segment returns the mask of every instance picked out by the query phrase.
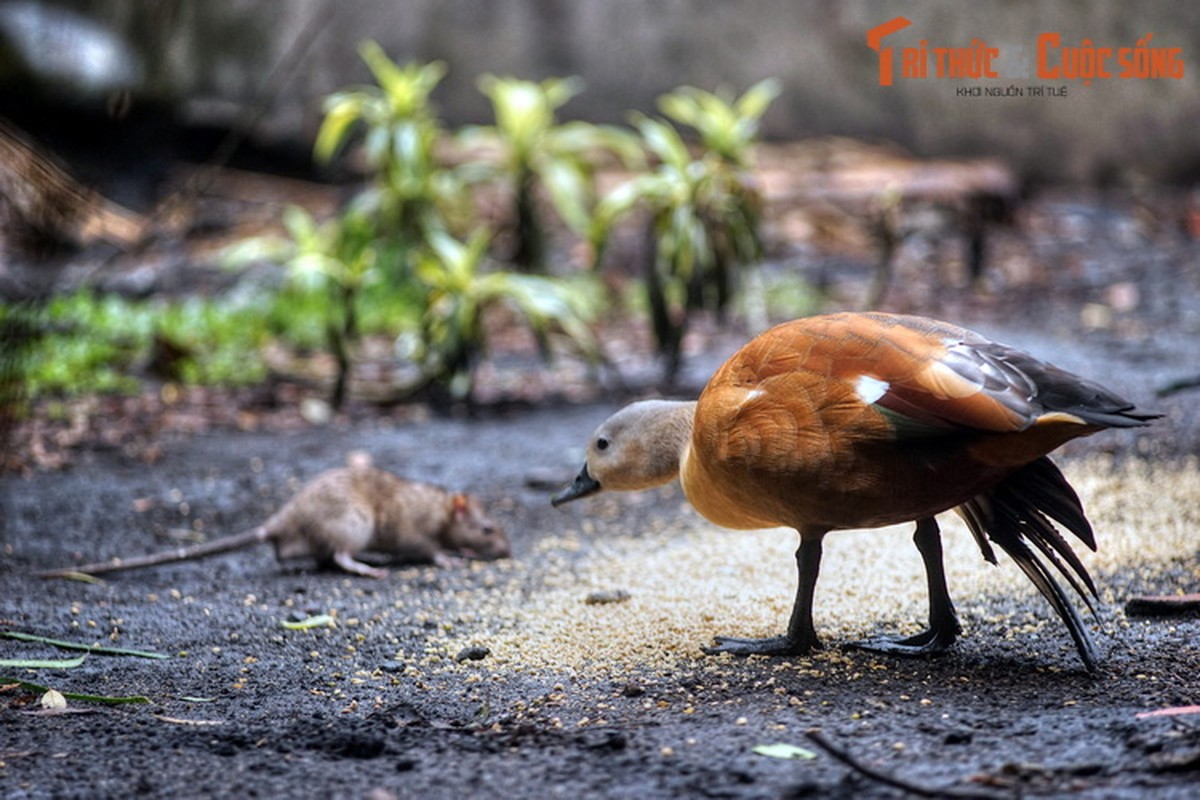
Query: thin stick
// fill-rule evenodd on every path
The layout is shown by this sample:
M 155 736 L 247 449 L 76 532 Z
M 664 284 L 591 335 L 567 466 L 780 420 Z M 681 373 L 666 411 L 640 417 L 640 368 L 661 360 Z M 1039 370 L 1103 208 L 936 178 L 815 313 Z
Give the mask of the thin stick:
M 822 736 L 818 729 L 810 729 L 805 732 L 806 737 L 834 758 L 850 768 L 872 780 L 914 795 L 931 798 L 948 797 L 976 800 L 995 800 L 996 795 L 982 792 L 970 792 L 948 789 L 931 789 L 911 783 L 863 765 L 846 752 L 836 747 Z

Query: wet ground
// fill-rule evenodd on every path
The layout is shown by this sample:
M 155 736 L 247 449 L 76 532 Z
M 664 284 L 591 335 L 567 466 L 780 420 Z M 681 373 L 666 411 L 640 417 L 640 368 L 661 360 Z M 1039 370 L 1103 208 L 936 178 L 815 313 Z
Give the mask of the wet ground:
M 1138 715 L 1200 703 L 1200 620 L 1128 618 L 1122 606 L 1132 595 L 1195 592 L 1200 584 L 1196 393 L 1154 398 L 1154 389 L 1199 372 L 1200 286 L 1194 241 L 1142 225 L 1129 205 L 1115 211 L 1091 199 L 1045 203 L 1021 224 L 1038 236 L 999 238 L 984 297 L 927 278 L 937 245 L 913 242 L 900 266 L 892 307 L 949 317 L 1102 381 L 1168 416 L 1145 435 L 1108 433 L 1069 448 L 1060 461 L 1092 514 L 1102 553 L 1088 559 L 1104 601 L 1093 627 L 1103 666 L 1085 673 L 1063 629 L 1010 563 L 994 569 L 980 559 L 964 530 L 947 525 L 949 577 L 967 632 L 950 655 L 926 661 L 886 658 L 838 646 L 857 637 L 918 626 L 923 612 L 919 565 L 904 529 L 831 537 L 817 600 L 817 624 L 828 649 L 797 660 L 706 658 L 699 650 L 715 633 L 769 634 L 783 626 L 794 585 L 789 532 L 723 533 L 687 510 L 677 489 L 592 500 L 554 511 L 545 486 L 574 474 L 587 433 L 617 405 L 612 400 L 419 422 L 365 417 L 287 433 L 221 431 L 163 437 L 153 465 L 114 449 L 83 449 L 65 470 L 2 479 L 5 519 L 0 534 L 0 630 L 161 652 L 166 660 L 93 655 L 73 670 L 0 671 L 66 691 L 149 698 L 149 704 L 110 706 L 71 700 L 67 713 L 39 712 L 36 695 L 9 689 L 0 695 L 0 788 L 6 798 L 147 796 L 500 797 L 900 797 L 919 789 L 938 796 L 1193 797 L 1200 774 L 1200 715 Z M 514 560 L 446 569 L 412 566 L 379 582 L 275 563 L 268 548 L 111 577 L 98 585 L 33 578 L 36 569 L 164 548 L 173 528 L 221 534 L 260 522 L 306 479 L 365 449 L 381 467 L 477 493 L 489 503 L 514 540 Z M 689 360 L 689 380 L 699 383 L 741 336 L 707 338 Z M 63 658 L 53 648 L 0 638 L 0 658 Z M 852 264 L 830 288 L 833 303 L 847 302 L 868 277 Z M 797 251 L 779 269 L 833 269 Z M 294 631 L 281 623 L 329 614 L 333 625 Z

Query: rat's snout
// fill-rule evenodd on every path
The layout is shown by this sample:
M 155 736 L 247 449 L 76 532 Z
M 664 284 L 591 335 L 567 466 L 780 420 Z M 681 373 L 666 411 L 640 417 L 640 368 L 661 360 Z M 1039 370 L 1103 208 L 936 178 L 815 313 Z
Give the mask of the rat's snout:
M 511 557 L 511 545 L 505 531 L 499 526 L 495 526 L 487 547 L 486 556 L 490 560 L 507 558 Z
M 504 527 L 485 517 L 473 528 L 465 538 L 465 546 L 461 548 L 462 553 L 468 557 L 483 560 L 493 560 L 511 557 L 511 544 Z

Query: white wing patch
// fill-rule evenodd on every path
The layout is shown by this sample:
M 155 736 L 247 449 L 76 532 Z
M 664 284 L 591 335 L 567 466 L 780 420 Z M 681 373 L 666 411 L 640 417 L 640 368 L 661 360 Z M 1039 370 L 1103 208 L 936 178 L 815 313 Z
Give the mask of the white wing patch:
M 736 408 L 740 409 L 749 403 L 760 397 L 766 395 L 765 391 L 759 388 L 756 388 L 748 391 L 744 391 L 740 399 L 737 401 Z
M 886 394 L 890 387 L 888 382 L 866 375 L 862 375 L 855 382 L 855 391 L 865 404 L 870 405 L 875 403 Z

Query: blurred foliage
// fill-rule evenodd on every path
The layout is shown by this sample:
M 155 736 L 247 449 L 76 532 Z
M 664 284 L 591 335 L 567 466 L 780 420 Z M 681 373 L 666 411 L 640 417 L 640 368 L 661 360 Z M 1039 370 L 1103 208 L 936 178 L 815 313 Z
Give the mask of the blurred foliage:
M 415 138 L 419 140 L 426 130 L 438 128 L 430 106 L 430 95 L 445 74 L 445 65 L 440 62 L 424 64 L 411 63 L 402 67 L 391 61 L 376 42 L 366 41 L 360 45 L 359 53 L 377 81 L 377 86 L 354 87 L 331 94 L 324 102 L 325 117 L 313 148 L 318 159 L 328 161 L 344 144 L 351 129 L 361 121 L 367 128 L 363 145 L 363 155 L 371 169 L 377 172 L 386 172 L 389 164 L 405 147 L 405 143 Z
M 760 118 L 779 91 L 774 81 L 763 81 L 735 99 L 685 86 L 660 98 L 660 109 L 672 118 L 695 129 L 702 139 L 698 154 L 694 154 L 672 123 L 636 114 L 633 120 L 645 147 L 658 163 L 654 170 L 636 176 L 612 191 L 598 204 L 589 235 L 598 264 L 614 223 L 637 209 L 646 209 L 650 216 L 650 232 L 655 245 L 645 271 L 650 314 L 660 354 L 665 357 L 667 381 L 673 380 L 680 366 L 681 346 L 691 312 L 705 307 L 723 315 L 734 292 L 735 269 L 761 260 L 762 246 L 759 231 L 761 199 L 749 171 L 751 151 Z
M 241 385 L 261 381 L 266 372 L 257 354 L 267 334 L 261 313 L 255 308 L 195 297 L 173 302 L 158 300 L 134 301 L 111 295 L 99 297 L 87 291 L 53 298 L 44 309 L 44 334 L 34 347 L 27 374 L 30 395 L 75 395 L 96 392 L 134 392 L 140 387 L 139 373 L 147 374 L 163 346 L 172 348 L 171 375 L 163 376 L 191 383 Z
M 598 360 L 600 349 L 586 321 L 591 314 L 588 297 L 596 295 L 568 282 L 547 277 L 486 268 L 488 235 L 481 230 L 465 244 L 447 235 L 435 236 L 418 265 L 417 276 L 426 293 L 418 332 L 397 339 L 397 354 L 420 365 L 428 382 L 447 389 L 454 400 L 471 398 L 474 367 L 487 348 L 483 316 L 493 306 L 502 305 L 518 315 L 530 327 L 545 359 L 552 355 L 551 338 L 558 337 L 589 359 Z
M 0 304 L 0 473 L 6 468 L 4 453 L 11 452 L 9 441 L 14 427 L 26 416 L 29 397 L 28 374 L 31 353 L 39 338 L 42 327 L 40 320 L 40 310 L 34 302 L 9 305 Z
M 514 165 L 554 185 L 550 195 L 564 200 L 578 226 L 587 227 L 585 199 L 591 196 L 591 167 L 583 155 L 607 139 L 590 125 L 554 126 L 552 112 L 575 92 L 570 81 L 528 82 L 484 80 L 496 97 L 498 126 L 490 129 L 474 128 L 462 138 L 477 141 L 494 136 L 508 156 L 501 168 L 480 159 L 453 168 L 439 164 L 435 147 L 442 132 L 428 97 L 445 72 L 440 64 L 396 66 L 370 41 L 359 49 L 379 85 L 348 89 L 329 96 L 313 153 L 318 160 L 330 159 L 362 127 L 362 156 L 372 176 L 372 186 L 354 198 L 336 217 L 319 223 L 302 209 L 290 208 L 283 217 L 287 236 L 251 240 L 230 251 L 234 264 L 266 259 L 285 264 L 290 284 L 325 294 L 324 310 L 294 308 L 325 319 L 326 343 L 340 366 L 331 401 L 336 409 L 345 399 L 359 324 L 359 297 L 379 283 L 411 301 L 396 316 L 411 324 L 397 340 L 397 354 L 418 367 L 421 376 L 414 386 L 434 386 L 455 400 L 471 399 L 474 367 L 486 351 L 485 313 L 494 306 L 505 305 L 528 324 L 548 358 L 551 338 L 558 336 L 592 359 L 600 353 L 586 320 L 590 310 L 584 294 L 563 280 L 506 272 L 489 263 L 486 252 L 492 233 L 479 227 L 462 242 L 457 233 L 479 224 L 463 211 L 466 184 L 505 176 Z
M 546 227 L 538 212 L 538 188 L 542 187 L 553 208 L 568 228 L 581 237 L 586 236 L 595 202 L 595 159 L 605 153 L 615 154 L 628 166 L 642 164 L 642 150 L 628 130 L 579 122 L 558 123 L 555 112 L 583 89 L 580 80 L 551 78 L 540 83 L 484 74 L 477 84 L 491 102 L 496 123 L 490 126 L 470 126 L 459 133 L 460 141 L 469 146 L 487 148 L 500 154 L 494 165 L 482 159 L 471 165 L 473 180 L 499 180 L 508 186 L 512 196 L 516 241 L 512 259 L 520 268 L 543 273 L 546 255 Z
M 314 146 L 314 155 L 319 162 L 328 162 L 342 148 L 356 130 L 362 129 L 362 158 L 373 179 L 372 186 L 357 197 L 347 213 L 372 219 L 378 231 L 379 247 L 386 243 L 390 257 L 378 261 L 395 271 L 394 280 L 405 280 L 416 257 L 416 250 L 425 245 L 431 232 L 465 229 L 470 223 L 470 198 L 457 171 L 439 166 L 435 149 L 442 130 L 429 97 L 446 73 L 441 62 L 400 66 L 390 60 L 376 42 L 368 41 L 360 45 L 360 53 L 379 85 L 350 88 L 330 95 L 324 103 L 325 115 Z
M 659 98 L 658 105 L 661 112 L 676 122 L 693 128 L 697 133 L 705 149 L 727 163 L 745 169 L 751 166 L 750 158 L 752 146 L 757 137 L 761 117 L 781 92 L 778 80 L 766 79 L 754 85 L 738 98 L 723 90 L 713 93 L 693 87 L 681 87 Z
M 758 122 L 779 90 L 773 81 L 762 81 L 739 98 L 685 87 L 659 98 L 665 118 L 695 130 L 700 142 L 695 155 L 671 121 L 637 116 L 634 131 L 578 122 L 559 123 L 555 115 L 582 87 L 575 78 L 528 81 L 484 75 L 477 85 L 492 103 L 495 124 L 445 132 L 430 98 L 446 73 L 442 63 L 397 65 L 373 42 L 363 43 L 359 50 L 376 83 L 336 91 L 327 98 L 313 158 L 325 163 L 352 146 L 371 181 L 332 218 L 318 221 L 302 208 L 288 208 L 282 218 L 285 235 L 248 239 L 226 251 L 226 263 L 243 266 L 264 261 L 284 267 L 280 286 L 244 281 L 228 298 L 138 301 L 80 293 L 58 298 L 46 307 L 46 336 L 31 346 L 27 382 L 31 395 L 135 390 L 146 374 L 177 381 L 234 385 L 257 382 L 267 375 L 262 353 L 274 341 L 296 350 L 326 348 L 339 364 L 331 401 L 336 408 L 346 399 L 356 343 L 364 333 L 396 337 L 396 353 L 421 373 L 414 386 L 432 387 L 454 400 L 472 398 L 474 368 L 487 353 L 487 321 L 498 308 L 530 328 L 544 357 L 566 347 L 595 362 L 604 358 L 589 322 L 599 310 L 595 274 L 558 278 L 534 273 L 545 266 L 547 224 L 538 211 L 548 203 L 568 229 L 592 246 L 598 260 L 614 224 L 638 208 L 648 213 L 656 247 L 646 273 L 646 295 L 658 342 L 673 378 L 689 314 L 700 307 L 724 310 L 732 291 L 732 269 L 759 259 L 758 202 L 749 171 Z M 478 218 L 471 189 L 484 182 L 504 184 L 511 194 L 516 237 L 513 271 L 492 261 L 488 252 L 495 235 Z M 596 198 L 595 172 L 602 159 L 616 157 L 636 175 L 603 199 Z M 442 163 L 438 147 L 452 141 L 466 148 L 467 158 L 459 164 Z M 647 153 L 656 164 L 647 172 Z
M 234 386 L 259 384 L 268 374 L 262 355 L 269 343 L 279 340 L 295 350 L 324 346 L 327 332 L 318 322 L 327 313 L 328 291 L 294 284 L 279 292 L 248 292 L 237 297 L 131 300 L 112 295 L 100 296 L 84 291 L 51 299 L 39 317 L 42 333 L 30 346 L 24 368 L 25 390 L 31 398 L 99 393 L 136 393 L 146 376 L 190 384 Z M 384 286 L 373 286 L 359 297 L 360 332 L 395 336 L 408 320 L 415 320 L 415 299 L 388 292 Z
M 358 297 L 364 288 L 377 280 L 377 258 L 375 221 L 372 216 L 351 209 L 319 226 L 306 210 L 293 206 L 285 211 L 283 222 L 289 234 L 293 249 L 286 261 L 289 279 L 302 287 L 324 291 L 327 296 L 326 336 L 330 351 L 335 357 L 338 369 L 330 400 L 333 409 L 340 409 L 346 400 L 352 366 L 351 349 L 359 338 Z

